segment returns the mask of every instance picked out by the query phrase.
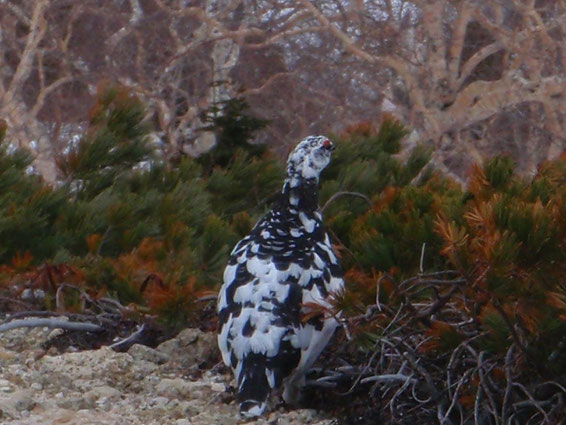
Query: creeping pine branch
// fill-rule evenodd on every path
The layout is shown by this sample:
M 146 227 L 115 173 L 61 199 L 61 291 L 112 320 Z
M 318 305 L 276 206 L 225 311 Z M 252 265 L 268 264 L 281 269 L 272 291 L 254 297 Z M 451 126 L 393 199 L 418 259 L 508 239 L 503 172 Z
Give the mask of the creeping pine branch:
M 39 327 L 58 328 L 68 330 L 94 332 L 98 332 L 104 329 L 98 325 L 90 323 L 72 322 L 56 319 L 36 318 L 38 319 L 16 320 L 0 325 L 0 332 L 4 332 L 12 329 L 28 327 L 27 328 Z
M 327 201 L 321 209 L 321 212 L 324 212 L 329 205 L 333 202 L 340 197 L 345 196 L 352 196 L 364 199 L 367 202 L 368 206 L 371 206 L 371 201 L 369 197 L 361 193 L 357 192 L 341 191 L 342 192 L 337 192 L 332 195 Z

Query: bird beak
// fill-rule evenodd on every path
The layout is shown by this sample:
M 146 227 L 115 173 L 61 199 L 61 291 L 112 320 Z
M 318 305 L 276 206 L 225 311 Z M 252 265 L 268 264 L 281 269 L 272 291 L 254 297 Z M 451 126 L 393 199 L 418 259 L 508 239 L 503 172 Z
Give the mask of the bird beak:
M 328 139 L 326 139 L 323 144 L 323 147 L 331 152 L 335 150 L 335 145 Z

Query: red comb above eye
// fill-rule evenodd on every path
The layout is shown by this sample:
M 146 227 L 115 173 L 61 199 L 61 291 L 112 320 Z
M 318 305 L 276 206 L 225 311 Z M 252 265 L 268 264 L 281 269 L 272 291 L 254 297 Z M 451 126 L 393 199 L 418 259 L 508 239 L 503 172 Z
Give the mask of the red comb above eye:
M 331 141 L 328 139 L 327 139 L 323 142 L 323 146 L 326 148 L 330 148 L 332 145 Z

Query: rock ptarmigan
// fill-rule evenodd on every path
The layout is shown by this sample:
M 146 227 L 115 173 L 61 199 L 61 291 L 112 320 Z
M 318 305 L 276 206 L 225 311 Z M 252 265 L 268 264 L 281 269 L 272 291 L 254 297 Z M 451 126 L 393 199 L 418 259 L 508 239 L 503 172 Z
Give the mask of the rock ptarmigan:
M 318 205 L 319 174 L 329 164 L 334 145 L 325 136 L 310 136 L 300 142 L 288 158 L 287 175 L 279 201 L 234 248 L 223 276 L 223 282 L 218 299 L 219 329 L 218 342 L 224 363 L 233 369 L 238 385 L 238 398 L 241 414 L 246 417 L 260 416 L 265 409 L 271 390 L 283 386 L 283 398 L 288 403 L 296 403 L 307 372 L 329 341 L 338 325 L 336 318 L 329 314 L 318 314 L 305 321 L 301 319 L 317 304 L 324 310 L 330 308 L 329 296 L 344 290 L 343 273 L 323 224 Z

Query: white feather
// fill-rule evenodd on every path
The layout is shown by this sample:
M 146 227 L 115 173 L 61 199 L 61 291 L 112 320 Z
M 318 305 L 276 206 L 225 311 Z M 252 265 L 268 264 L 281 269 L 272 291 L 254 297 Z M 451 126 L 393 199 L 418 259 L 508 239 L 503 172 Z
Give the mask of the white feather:
M 311 233 L 314 231 L 316 224 L 317 223 L 315 219 L 310 219 L 305 213 L 301 211 L 299 214 L 299 218 L 306 231 L 306 232 Z

